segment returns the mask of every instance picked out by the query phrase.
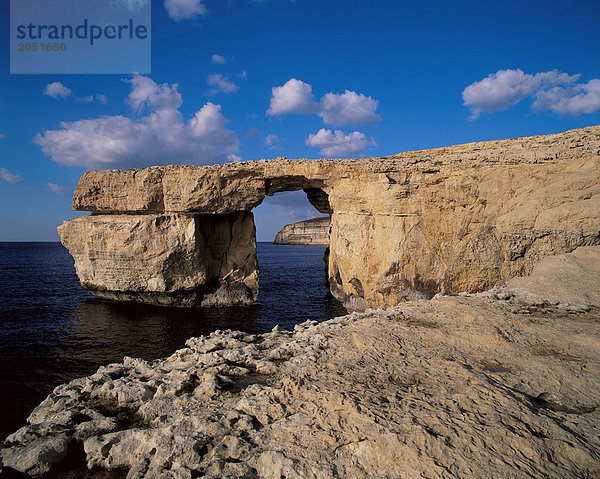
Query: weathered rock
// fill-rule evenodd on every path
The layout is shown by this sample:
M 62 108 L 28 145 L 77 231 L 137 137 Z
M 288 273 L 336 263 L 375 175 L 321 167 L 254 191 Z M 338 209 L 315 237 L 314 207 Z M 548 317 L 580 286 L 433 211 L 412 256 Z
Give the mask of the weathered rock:
M 251 303 L 256 300 L 258 292 L 258 271 L 256 255 L 255 232 L 252 213 L 220 215 L 164 214 L 91 215 L 64 222 L 58 229 L 62 242 L 74 257 L 76 270 L 83 287 L 98 297 L 110 299 L 136 301 L 154 304 L 178 306 L 207 306 Z
M 99 171 L 84 173 L 75 192 L 73 207 L 109 215 L 128 212 L 222 214 L 248 211 L 268 195 L 281 191 L 303 189 L 318 211 L 332 214 L 328 270 L 331 293 L 353 307 L 389 307 L 404 299 L 431 297 L 438 293 L 450 294 L 462 291 L 483 291 L 517 276 L 529 274 L 536 263 L 545 256 L 570 252 L 579 246 L 600 245 L 600 125 L 552 135 L 483 142 L 401 154 L 382 158 L 309 160 L 280 158 L 273 160 L 204 167 L 168 166 L 126 171 Z
M 32 476 L 42 476 L 50 472 L 65 462 L 73 448 L 75 439 L 64 436 L 50 436 L 33 440 L 25 445 L 4 449 L 0 449 L 0 456 L 4 465 Z
M 357 313 L 318 324 L 312 321 L 296 326 L 293 332 L 275 330 L 258 336 L 224 330 L 188 340 L 187 347 L 162 360 L 150 361 L 128 358 L 122 363 L 100 368 L 96 374 L 58 387 L 30 416 L 28 425 L 7 439 L 1 454 L 22 470 L 36 445 L 74 436 L 87 423 L 88 436 L 77 436 L 79 448 L 83 446 L 89 467 L 129 469 L 129 478 L 235 477 L 286 478 L 428 477 L 432 478 L 545 477 L 574 478 L 593 477 L 600 468 L 600 399 L 600 301 L 600 247 L 589 247 L 542 264 L 516 288 L 505 287 L 474 295 L 438 296 L 430 301 L 406 302 L 392 309 Z M 562 285 L 586 298 L 588 311 L 568 313 L 557 299 L 563 297 Z M 559 281 L 565 271 L 576 271 L 585 263 L 586 276 L 567 285 Z M 99 432 L 110 417 L 120 418 L 114 430 Z M 543 285 L 558 285 L 548 296 Z M 539 293 L 527 290 L 530 283 Z
M 274 240 L 274 244 L 291 245 L 329 245 L 329 234 L 331 221 L 329 217 L 319 217 L 287 225 L 277 234 Z

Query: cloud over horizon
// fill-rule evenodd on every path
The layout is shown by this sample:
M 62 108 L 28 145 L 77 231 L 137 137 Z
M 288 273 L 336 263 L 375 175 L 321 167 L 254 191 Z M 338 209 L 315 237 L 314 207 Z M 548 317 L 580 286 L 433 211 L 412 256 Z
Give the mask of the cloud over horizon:
M 373 138 L 369 138 L 363 133 L 357 131 L 347 134 L 340 130 L 334 131 L 322 128 L 315 134 L 310 134 L 306 141 L 306 145 L 313 147 L 320 148 L 320 154 L 326 157 L 347 156 L 355 156 L 364 153 L 368 146 L 375 145 Z
M 131 118 L 120 115 L 110 116 L 104 115 L 97 118 L 60 123 L 61 129 L 45 131 L 36 135 L 34 142 L 42 148 L 43 153 L 60 165 L 79 166 L 87 168 L 129 168 L 169 164 L 207 164 L 224 162 L 239 152 L 239 143 L 236 133 L 226 128 L 227 120 L 221 112 L 221 105 L 208 102 L 186 123 L 180 110 L 183 101 L 176 84 L 158 84 L 148 77 L 137 75 L 130 80 L 131 90 L 127 98 L 127 102 L 139 118 Z
M 380 114 L 376 112 L 378 105 L 378 101 L 366 95 L 347 90 L 342 95 L 331 92 L 324 95 L 319 101 L 315 101 L 312 91 L 312 86 L 300 80 L 292 78 L 283 85 L 272 88 L 272 94 L 267 115 L 276 116 L 290 113 L 299 114 L 316 114 L 321 117 L 324 123 L 339 126 L 350 124 L 354 126 L 372 124 L 380 122 Z
M 600 80 L 594 79 L 586 83 L 578 83 L 580 74 L 571 75 L 555 70 L 530 74 L 524 72 L 520 69 L 506 69 L 490 74 L 485 78 L 466 87 L 462 92 L 463 104 L 471 109 L 470 119 L 475 120 L 483 113 L 505 110 L 528 98 L 535 99 L 530 107 L 535 111 L 549 111 L 562 115 L 578 115 L 597 112 L 600 108 Z

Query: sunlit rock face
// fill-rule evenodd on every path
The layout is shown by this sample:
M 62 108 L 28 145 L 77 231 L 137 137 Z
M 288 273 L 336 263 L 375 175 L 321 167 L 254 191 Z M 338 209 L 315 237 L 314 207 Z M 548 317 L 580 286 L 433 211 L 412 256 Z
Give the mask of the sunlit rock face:
M 329 217 L 319 217 L 287 225 L 277 234 L 274 240 L 274 244 L 291 245 L 329 245 L 329 233 L 331 221 Z
M 255 297 L 258 274 L 255 255 L 254 225 L 248 213 L 268 195 L 302 189 L 318 211 L 332 215 L 327 272 L 332 293 L 352 308 L 393 306 L 403 299 L 429 298 L 437 294 L 482 291 L 515 277 L 529 274 L 542 257 L 570 252 L 579 246 L 600 244 L 600 125 L 557 134 L 484 142 L 406 153 L 382 158 L 299 160 L 282 158 L 215 166 L 165 166 L 125 171 L 94 171 L 83 174 L 75 192 L 74 209 L 94 212 L 91 216 L 65 223 L 58 232 L 73 255 L 82 284 L 95 294 L 110 297 L 168 304 L 226 304 L 229 297 L 239 299 L 241 294 L 220 295 L 218 302 L 208 298 L 226 283 L 228 292 L 249 289 L 248 301 Z M 222 247 L 215 247 L 200 224 L 244 224 L 231 230 L 225 256 Z M 194 300 L 173 300 L 181 291 L 192 292 Z M 157 219 L 164 218 L 164 226 L 156 226 Z
M 173 306 L 212 306 L 253 303 L 258 297 L 258 268 L 256 256 L 255 232 L 252 212 L 224 215 L 200 215 L 175 213 L 171 214 L 91 215 L 68 221 L 58 228 L 63 243 L 74 257 L 76 270 L 82 286 L 100 298 Z

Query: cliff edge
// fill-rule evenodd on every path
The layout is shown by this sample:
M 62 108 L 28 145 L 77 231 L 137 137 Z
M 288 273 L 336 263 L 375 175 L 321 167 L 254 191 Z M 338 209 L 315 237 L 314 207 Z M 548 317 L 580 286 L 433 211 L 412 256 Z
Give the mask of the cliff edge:
M 274 244 L 289 245 L 329 245 L 329 236 L 331 221 L 329 217 L 319 217 L 287 225 L 280 231 L 277 234 L 273 242 Z

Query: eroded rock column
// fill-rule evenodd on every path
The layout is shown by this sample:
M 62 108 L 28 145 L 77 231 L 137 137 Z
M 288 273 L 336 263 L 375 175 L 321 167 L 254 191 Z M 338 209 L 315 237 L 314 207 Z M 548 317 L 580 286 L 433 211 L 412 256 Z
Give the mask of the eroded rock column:
M 171 306 L 213 306 L 247 304 L 256 301 L 259 284 L 254 222 L 252 213 L 213 215 L 174 213 L 170 214 L 106 214 L 85 216 L 64 222 L 58 229 L 62 242 L 75 259 L 75 267 L 82 286 L 97 297 L 108 299 Z

